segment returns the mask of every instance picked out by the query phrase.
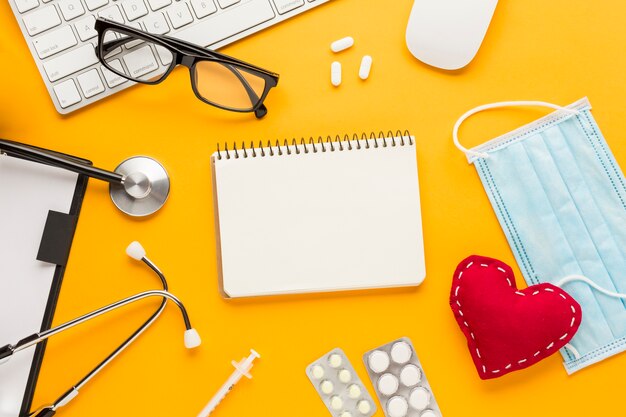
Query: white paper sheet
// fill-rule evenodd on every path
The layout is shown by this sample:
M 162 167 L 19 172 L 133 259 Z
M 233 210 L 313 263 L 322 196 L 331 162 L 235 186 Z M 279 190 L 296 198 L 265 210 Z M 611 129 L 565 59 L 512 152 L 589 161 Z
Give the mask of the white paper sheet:
M 305 153 L 301 145 L 299 155 L 292 149 L 290 156 L 283 147 L 283 155 L 269 156 L 269 150 L 265 149 L 266 156 L 262 158 L 260 150 L 256 150 L 257 157 L 242 157 L 217 159 L 217 154 L 213 155 L 216 192 L 222 287 L 228 297 L 236 297 L 420 285 L 425 276 L 425 270 L 417 166 L 415 146 L 406 144 L 393 146 L 388 138 L 389 146 L 374 148 L 373 142 L 368 150 L 362 140 L 360 150 L 352 143 L 352 150 L 318 151 Z
M 69 214 L 78 176 L 68 171 L 0 154 L 0 346 L 13 343 L 41 329 L 56 266 L 36 260 L 38 250 L 49 209 Z M 15 354 L 8 362 L 0 365 L 0 417 L 18 417 L 35 351 L 34 347 Z

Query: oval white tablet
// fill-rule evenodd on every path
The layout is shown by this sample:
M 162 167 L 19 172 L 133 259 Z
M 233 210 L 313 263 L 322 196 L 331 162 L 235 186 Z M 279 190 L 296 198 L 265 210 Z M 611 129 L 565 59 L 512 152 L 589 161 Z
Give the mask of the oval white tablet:
M 338 410 L 341 409 L 343 406 L 343 400 L 338 396 L 333 396 L 331 399 L 330 404 L 331 402 L 331 406 L 334 410 Z
M 397 396 L 390 399 L 387 404 L 387 410 L 389 417 L 406 417 L 408 410 L 408 405 L 406 400 L 401 397 Z
M 328 359 L 329 365 L 333 368 L 337 368 L 342 365 L 343 360 L 341 356 L 342 355 L 336 354 L 331 354 Z
M 386 396 L 390 396 L 397 392 L 399 385 L 398 379 L 393 375 L 388 373 L 381 376 L 378 381 L 377 385 L 379 390 L 382 394 Z
M 340 417 L 352 417 L 352 414 L 350 412 L 346 411 L 345 411 L 341 413 Z
M 323 367 L 319 365 L 315 365 L 312 369 L 312 374 L 315 379 L 321 379 L 324 375 L 324 371 Z
M 363 400 L 358 403 L 357 407 L 360 413 L 364 415 L 368 414 L 371 410 L 371 405 L 368 400 Z
M 437 417 L 437 414 L 432 410 L 426 410 L 419 416 L 422 417 Z
M 422 387 L 413 389 L 410 394 L 409 401 L 411 407 L 417 410 L 424 410 L 428 405 L 430 401 L 430 394 L 428 390 Z
M 351 37 L 346 37 L 335 41 L 331 43 L 331 50 L 336 53 L 340 52 L 349 48 L 353 46 L 354 44 L 354 39 Z
M 370 74 L 373 61 L 372 57 L 368 55 L 367 55 L 362 58 L 362 59 L 359 71 L 359 77 L 363 80 L 364 80 L 368 79 Z
M 326 380 L 322 382 L 320 387 L 322 391 L 324 394 L 328 394 L 332 393 L 334 389 L 334 384 L 330 381 Z
M 396 363 L 402 364 L 406 363 L 410 360 L 412 352 L 410 345 L 403 341 L 395 343 L 392 347 L 391 352 L 391 356 L 392 360 Z
M 419 368 L 415 365 L 409 364 L 403 368 L 400 374 L 400 380 L 403 385 L 408 387 L 412 387 L 416 385 L 420 382 L 421 378 L 421 372 Z
M 361 393 L 361 389 L 358 385 L 354 384 L 348 388 L 349 397 L 353 399 L 360 397 Z
M 341 63 L 336 61 L 331 64 L 331 81 L 332 85 L 336 87 L 340 85 L 342 81 L 342 70 Z
M 351 381 L 352 377 L 352 376 L 349 370 L 345 369 L 342 369 L 339 373 L 339 380 L 343 383 L 347 383 Z
M 371 352 L 368 358 L 368 363 L 371 370 L 376 373 L 380 373 L 386 370 L 389 366 L 390 361 L 388 354 L 379 350 Z

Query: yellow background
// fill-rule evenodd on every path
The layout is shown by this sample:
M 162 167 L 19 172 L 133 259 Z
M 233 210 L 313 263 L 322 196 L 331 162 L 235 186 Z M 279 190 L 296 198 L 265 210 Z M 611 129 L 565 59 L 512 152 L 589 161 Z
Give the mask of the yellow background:
M 7 3 L 0 4 L 0 136 L 89 158 L 98 166 L 113 168 L 128 155 L 149 154 L 164 163 L 172 177 L 172 194 L 164 209 L 151 218 L 136 221 L 119 213 L 109 200 L 107 185 L 93 180 L 89 184 L 55 320 L 57 324 L 112 301 L 157 285 L 153 275 L 123 254 L 128 242 L 139 239 L 169 278 L 171 288 L 185 303 L 205 343 L 194 353 L 183 349 L 182 326 L 178 312 L 171 305 L 154 327 L 79 394 L 79 398 L 58 413 L 65 416 L 195 416 L 232 371 L 230 360 L 242 358 L 253 347 L 264 356 L 253 370 L 254 380 L 241 382 L 218 409 L 214 416 L 324 416 L 328 413 L 304 373 L 306 365 L 333 347 L 343 347 L 369 388 L 361 358 L 362 352 L 401 336 L 412 337 L 444 416 L 608 415 L 622 408 L 625 354 L 567 377 L 558 354 L 527 370 L 488 382 L 480 381 L 448 304 L 451 275 L 458 261 L 473 253 L 496 257 L 514 266 L 514 260 L 474 169 L 452 145 L 451 130 L 456 117 L 473 106 L 492 101 L 530 99 L 568 104 L 587 94 L 594 107 L 593 113 L 619 161 L 626 161 L 624 98 L 626 94 L 625 3 L 615 0 L 603 2 L 554 0 L 500 1 L 484 44 L 474 62 L 463 71 L 447 73 L 426 67 L 411 56 L 404 45 L 404 33 L 412 1 L 337 0 L 226 48 L 225 52 L 280 73 L 282 78 L 267 100 L 269 115 L 260 122 L 250 115 L 231 114 L 206 106 L 194 98 L 186 69 L 178 69 L 159 87 L 136 87 L 63 118 L 54 109 Z M 227 301 L 218 295 L 210 165 L 210 157 L 218 142 L 263 140 L 390 129 L 409 129 L 417 138 L 428 279 L 417 289 Z M 132 307 L 55 338 L 48 346 L 34 405 L 55 399 L 132 331 L 154 309 L 155 301 Z M 463 141 L 471 146 L 546 113 L 540 109 L 494 111 L 472 119 L 463 129 Z M 355 37 L 356 46 L 336 57 L 329 51 L 329 42 L 347 35 Z M 344 83 L 335 89 L 329 83 L 330 62 L 336 58 L 344 64 Z M 358 64 L 365 53 L 375 58 L 371 78 L 365 83 L 357 78 Z M 2 317 L 0 323 L 19 317 Z

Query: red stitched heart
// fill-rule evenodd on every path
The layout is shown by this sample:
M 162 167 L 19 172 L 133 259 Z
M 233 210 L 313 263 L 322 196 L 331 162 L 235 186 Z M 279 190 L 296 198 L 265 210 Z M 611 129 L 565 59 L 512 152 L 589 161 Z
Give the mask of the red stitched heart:
M 467 258 L 458 265 L 454 275 L 450 298 L 450 304 L 459 325 L 467 339 L 469 349 L 481 379 L 495 378 L 510 372 L 528 367 L 556 352 L 570 341 L 576 332 L 581 322 L 581 309 L 577 302 L 563 290 L 550 284 L 540 284 L 531 286 L 523 290 L 517 290 L 514 273 L 509 266 L 498 260 L 474 255 Z

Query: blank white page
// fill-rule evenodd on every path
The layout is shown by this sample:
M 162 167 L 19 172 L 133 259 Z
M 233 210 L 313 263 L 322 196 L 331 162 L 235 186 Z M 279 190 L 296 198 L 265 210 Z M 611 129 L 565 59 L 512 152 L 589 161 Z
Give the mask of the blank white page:
M 236 297 L 361 289 L 419 285 L 425 277 L 425 271 L 417 165 L 414 139 L 410 145 L 406 137 L 402 146 L 399 137 L 395 139 L 396 146 L 391 146 L 392 140 L 386 139 L 387 147 L 380 138 L 376 149 L 370 139 L 368 150 L 365 141 L 359 141 L 361 150 L 353 140 L 350 151 L 344 142 L 342 151 L 335 142 L 333 152 L 326 143 L 324 153 L 318 144 L 316 154 L 308 144 L 308 154 L 300 144 L 298 155 L 292 145 L 290 156 L 282 146 L 282 156 L 273 148 L 274 156 L 269 156 L 269 149 L 255 150 L 256 158 L 249 149 L 245 158 L 239 149 L 239 159 L 230 151 L 231 158 L 216 153 L 212 156 L 214 176 L 220 283 L 226 297 Z
M 77 182 L 77 174 L 64 170 L 0 154 L 0 346 L 12 344 L 25 337 L 41 330 L 56 266 L 36 260 L 49 209 L 69 214 Z M 32 347 L 12 356 L 9 361 L 0 365 L 0 417 L 18 417 L 36 348 Z

